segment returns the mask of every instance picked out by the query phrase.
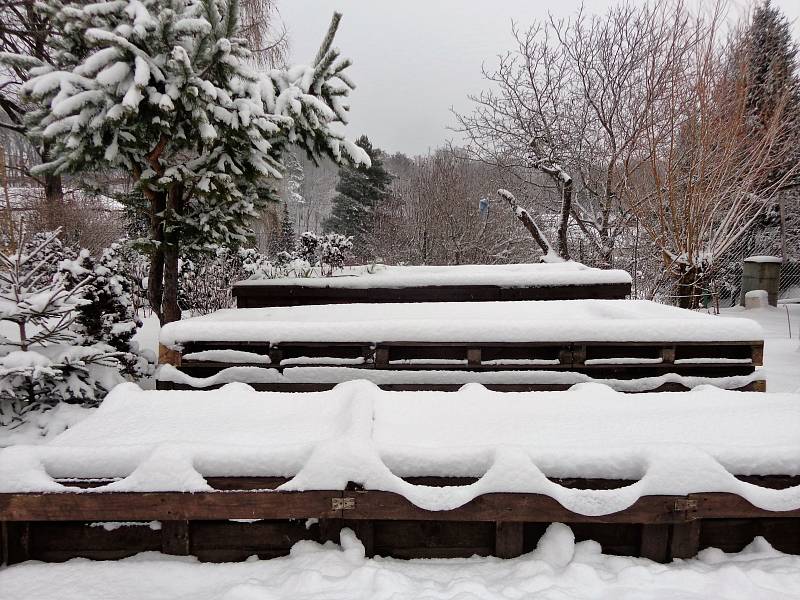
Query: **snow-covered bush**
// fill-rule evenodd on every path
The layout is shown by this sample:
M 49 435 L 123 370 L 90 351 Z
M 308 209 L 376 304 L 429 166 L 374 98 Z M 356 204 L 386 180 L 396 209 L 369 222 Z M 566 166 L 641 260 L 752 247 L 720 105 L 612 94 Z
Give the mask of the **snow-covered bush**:
M 179 295 L 179 303 L 182 310 L 198 314 L 207 314 L 216 310 L 234 307 L 235 302 L 231 292 L 233 283 L 250 278 L 266 278 L 275 277 L 278 268 L 254 248 L 241 248 L 237 250 L 216 246 L 203 253 L 199 253 L 183 259 L 180 264 Z
M 89 275 L 82 276 L 76 269 L 73 277 L 67 275 L 66 267 L 71 263 L 70 259 L 51 262 L 64 251 L 57 239 L 57 232 L 36 236 L 36 245 L 22 243 L 20 251 L 12 255 L 0 254 L 0 320 L 11 325 L 0 340 L 0 424 L 6 425 L 22 419 L 26 412 L 52 406 L 61 401 L 85 403 L 97 403 L 121 378 L 120 371 L 122 365 L 114 348 L 102 343 L 82 346 L 74 329 L 80 308 L 91 301 L 81 296 L 91 279 Z
M 83 301 L 75 310 L 75 319 L 71 329 L 76 334 L 75 343 L 84 346 L 93 346 L 100 344 L 111 348 L 117 352 L 117 359 L 122 365 L 122 372 L 129 377 L 139 378 L 151 374 L 153 358 L 141 353 L 133 337 L 142 323 L 135 310 L 131 293 L 132 285 L 121 272 L 120 245 L 115 244 L 104 250 L 97 260 L 86 250 L 81 250 L 76 260 L 61 261 L 60 268 L 68 285 L 84 280 L 79 296 Z
M 347 236 L 336 233 L 330 233 L 323 236 L 320 241 L 320 264 L 324 272 L 327 268 L 327 272 L 322 273 L 331 276 L 335 271 L 343 268 L 347 257 L 353 247 L 352 236 Z
M 316 262 L 316 258 L 320 243 L 320 238 L 312 232 L 306 231 L 300 236 L 295 254 L 297 258 L 304 260 L 313 266 Z

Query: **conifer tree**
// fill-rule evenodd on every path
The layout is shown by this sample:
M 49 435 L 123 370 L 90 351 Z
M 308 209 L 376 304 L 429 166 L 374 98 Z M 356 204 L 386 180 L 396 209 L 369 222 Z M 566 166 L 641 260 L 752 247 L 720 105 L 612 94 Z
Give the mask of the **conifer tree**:
M 381 158 L 383 153 L 372 145 L 366 135 L 362 135 L 356 142 L 370 158 L 370 165 L 344 166 L 340 168 L 339 175 L 340 179 L 336 187 L 337 195 L 334 199 L 330 217 L 323 224 L 324 231 L 337 233 L 353 238 L 355 247 L 362 249 L 366 247 L 366 238 L 371 234 L 375 208 L 388 198 L 392 176 L 385 169 Z
M 279 234 L 276 238 L 276 242 L 273 255 L 283 252 L 291 253 L 295 250 L 296 244 L 295 232 L 291 217 L 288 208 L 288 204 L 284 201 L 281 219 L 281 225 Z
M 744 38 L 744 46 L 739 52 L 746 71 L 748 117 L 754 129 L 762 130 L 771 126 L 776 118 L 781 119 L 782 136 L 790 137 L 797 141 L 798 152 L 791 156 L 770 175 L 766 186 L 782 179 L 788 170 L 794 168 L 800 157 L 800 80 L 797 61 L 798 48 L 793 41 L 789 21 L 777 7 L 772 6 L 770 0 L 765 0 L 754 9 L 752 20 Z
M 283 154 L 294 144 L 313 158 L 327 156 L 344 164 L 369 160 L 364 152 L 332 129 L 332 124 L 347 122 L 347 95 L 354 86 L 345 72 L 350 63 L 331 45 L 340 17 L 337 13 L 313 64 L 259 73 L 251 67 L 251 53 L 241 35 L 238 0 L 121 0 L 113 2 L 86 3 L 78 0 L 53 0 L 34 4 L 54 26 L 48 42 L 54 48 L 52 64 L 39 63 L 31 68 L 31 78 L 22 88 L 24 98 L 36 107 L 26 115 L 26 124 L 39 141 L 52 145 L 52 159 L 37 168 L 37 172 L 62 173 L 119 168 L 129 173 L 145 199 L 150 228 L 147 239 L 151 262 L 148 285 L 149 304 L 164 324 L 181 318 L 178 303 L 178 256 L 218 245 L 240 245 L 250 235 L 249 221 L 268 201 L 277 199 L 274 182 L 284 174 Z

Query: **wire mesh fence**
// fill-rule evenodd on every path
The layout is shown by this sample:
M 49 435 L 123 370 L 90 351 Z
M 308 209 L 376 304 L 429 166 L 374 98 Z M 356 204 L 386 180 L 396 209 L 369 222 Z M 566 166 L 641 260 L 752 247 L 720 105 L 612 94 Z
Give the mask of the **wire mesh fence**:
M 776 256 L 781 258 L 778 296 L 779 300 L 800 299 L 800 236 L 790 236 L 784 252 L 781 244 L 777 243 L 775 236 L 745 235 L 719 259 L 711 261 L 697 281 L 691 294 L 693 306 L 718 307 L 729 307 L 740 303 L 743 265 L 745 259 L 751 256 Z M 632 275 L 632 297 L 678 305 L 686 297 L 686 288 L 678 286 L 676 277 L 671 273 L 661 251 L 653 245 L 643 232 L 634 226 L 630 230 L 623 243 L 614 250 L 612 267 L 626 270 Z M 588 264 L 592 264 L 591 257 L 585 257 Z

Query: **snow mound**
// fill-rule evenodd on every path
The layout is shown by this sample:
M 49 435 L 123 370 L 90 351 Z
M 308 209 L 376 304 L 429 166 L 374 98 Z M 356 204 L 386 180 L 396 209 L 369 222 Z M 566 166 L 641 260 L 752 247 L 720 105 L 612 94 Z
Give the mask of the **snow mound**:
M 800 599 L 800 557 L 778 553 L 761 537 L 737 555 L 710 549 L 702 551 L 697 558 L 664 565 L 639 558 L 603 555 L 595 541 L 574 542 L 574 535 L 565 525 L 555 524 L 548 529 L 534 552 L 514 559 L 483 558 L 427 560 L 365 559 L 362 546 L 350 530 L 342 530 L 340 546 L 305 541 L 296 543 L 288 557 L 269 560 L 251 560 L 241 563 L 200 563 L 196 559 L 148 553 L 117 561 L 93 561 L 78 558 L 61 564 L 30 562 L 0 570 L 0 585 L 4 600 L 28 600 L 32 598 L 57 598 L 61 600 L 107 600 L 111 586 L 115 600 L 140 600 L 144 598 L 210 600 L 276 600 L 280 598 L 338 598 L 354 600 L 463 600 L 505 598 L 534 598 L 547 600 L 612 598 L 616 599 L 643 598 L 654 600 L 706 600 L 710 598 Z

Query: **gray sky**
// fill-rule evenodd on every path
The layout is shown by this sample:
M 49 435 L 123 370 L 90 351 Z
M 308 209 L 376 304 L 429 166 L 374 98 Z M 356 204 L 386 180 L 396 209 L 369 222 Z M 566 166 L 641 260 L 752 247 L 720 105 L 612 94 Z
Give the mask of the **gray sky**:
M 446 128 L 455 124 L 449 107 L 463 111 L 469 108 L 466 94 L 479 92 L 484 86 L 481 76 L 481 62 L 491 64 L 496 55 L 513 47 L 510 26 L 512 19 L 525 26 L 547 15 L 548 10 L 559 17 L 574 14 L 582 2 L 576 0 L 403 0 L 279 0 L 279 10 L 290 34 L 291 62 L 306 62 L 313 59 L 334 10 L 342 11 L 343 17 L 335 44 L 354 62 L 349 72 L 358 87 L 352 94 L 351 120 L 346 133 L 351 139 L 365 132 L 375 145 L 389 152 L 400 151 L 410 154 L 425 153 L 457 135 Z M 796 0 L 772 0 L 794 23 L 795 39 L 800 39 L 800 2 Z M 605 0 L 587 0 L 583 3 L 590 12 L 603 12 L 612 2 Z M 734 6 L 747 7 L 748 2 L 738 1 Z

